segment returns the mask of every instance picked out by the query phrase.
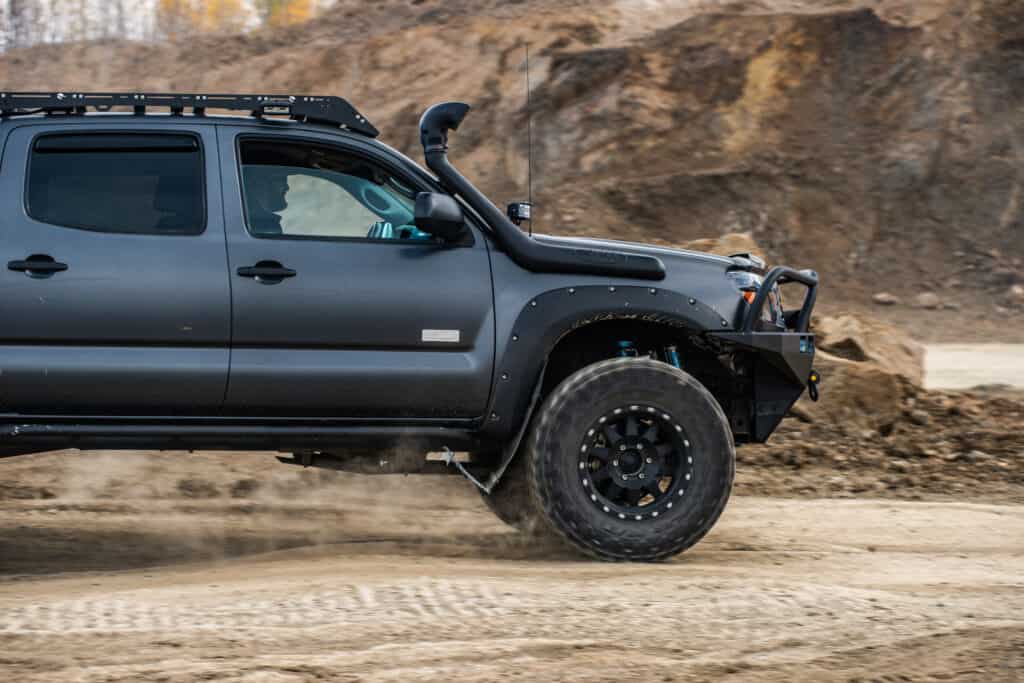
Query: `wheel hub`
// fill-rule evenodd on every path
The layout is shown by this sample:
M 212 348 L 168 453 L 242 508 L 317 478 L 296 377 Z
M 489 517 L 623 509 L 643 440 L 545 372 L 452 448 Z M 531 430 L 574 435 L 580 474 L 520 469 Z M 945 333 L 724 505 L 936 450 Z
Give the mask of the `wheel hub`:
M 618 470 L 620 475 L 624 477 L 637 476 L 643 469 L 644 461 L 643 457 L 635 446 L 621 453 L 618 459 Z

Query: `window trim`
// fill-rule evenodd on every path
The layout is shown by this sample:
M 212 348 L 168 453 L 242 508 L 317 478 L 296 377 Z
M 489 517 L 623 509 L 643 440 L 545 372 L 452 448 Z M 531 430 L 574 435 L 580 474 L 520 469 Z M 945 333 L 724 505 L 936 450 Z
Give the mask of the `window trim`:
M 443 243 L 436 239 L 422 240 L 385 239 L 365 237 L 304 235 L 257 235 L 252 232 L 249 225 L 248 209 L 244 194 L 245 190 L 242 171 L 241 146 L 246 141 L 255 140 L 286 143 L 291 142 L 298 144 L 327 147 L 376 165 L 384 169 L 419 193 L 436 191 L 397 166 L 397 165 L 370 152 L 323 139 L 292 135 L 273 135 L 243 132 L 235 135 L 234 147 L 236 176 L 239 192 L 237 198 L 241 205 L 241 212 L 245 234 L 250 238 L 264 240 L 285 240 L 348 243 L 389 244 L 400 246 L 409 246 L 443 248 L 473 247 L 476 240 L 472 220 L 467 212 L 466 217 L 467 230 L 465 238 L 457 243 Z
M 36 222 L 50 226 L 110 235 L 149 237 L 198 237 L 206 233 L 209 226 L 208 184 L 207 161 L 202 137 L 198 132 L 160 129 L 152 131 L 135 129 L 100 130 L 99 129 L 80 131 L 44 131 L 31 136 L 27 146 L 24 184 L 22 192 L 22 205 L 26 216 Z M 185 136 L 192 138 L 196 143 L 199 160 L 201 195 L 201 222 L 199 231 L 184 233 L 143 232 L 110 230 L 92 226 L 51 223 L 33 214 L 30 207 L 29 196 L 32 167 L 36 145 L 40 139 L 51 137 L 115 136 L 160 136 L 158 135 Z

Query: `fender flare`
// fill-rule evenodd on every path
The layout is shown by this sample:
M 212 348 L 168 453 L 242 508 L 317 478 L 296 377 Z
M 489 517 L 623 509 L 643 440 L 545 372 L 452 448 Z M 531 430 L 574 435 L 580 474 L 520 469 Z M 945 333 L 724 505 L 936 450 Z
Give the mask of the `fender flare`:
M 490 401 L 481 434 L 497 441 L 512 437 L 529 420 L 534 407 L 530 398 L 536 395 L 550 354 L 563 337 L 587 325 L 608 320 L 633 320 L 656 323 L 693 332 L 725 331 L 731 329 L 731 323 L 710 307 L 692 296 L 655 287 L 610 285 L 585 285 L 562 287 L 544 292 L 528 301 L 521 309 L 506 341 L 503 354 L 496 361 Z

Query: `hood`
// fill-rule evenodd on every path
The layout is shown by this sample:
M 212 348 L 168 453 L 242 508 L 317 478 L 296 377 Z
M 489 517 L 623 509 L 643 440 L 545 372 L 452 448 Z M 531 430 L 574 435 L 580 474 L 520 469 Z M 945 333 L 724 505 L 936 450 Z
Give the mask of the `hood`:
M 695 298 L 713 310 L 724 319 L 731 321 L 737 319 L 742 301 L 739 290 L 727 273 L 734 270 L 747 270 L 749 265 L 745 258 L 722 256 L 702 252 L 614 240 L 577 237 L 557 237 L 540 235 L 533 238 L 539 242 L 554 246 L 612 251 L 639 256 L 655 257 L 665 265 L 666 276 L 659 286 L 686 296 Z
M 736 264 L 731 257 L 715 255 L 703 252 L 610 239 L 583 237 L 567 237 L 543 235 L 534 235 L 534 239 L 542 243 L 560 246 L 611 250 L 633 254 L 657 257 L 666 262 L 679 260 L 684 261 L 696 261 L 716 264 L 727 268 Z

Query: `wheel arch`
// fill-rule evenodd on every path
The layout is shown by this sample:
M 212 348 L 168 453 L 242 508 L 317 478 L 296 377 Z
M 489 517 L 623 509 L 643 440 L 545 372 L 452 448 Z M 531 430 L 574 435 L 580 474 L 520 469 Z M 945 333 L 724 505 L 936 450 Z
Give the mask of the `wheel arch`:
M 624 330 L 642 331 L 670 338 L 684 338 L 705 332 L 729 329 L 731 324 L 716 311 L 696 298 L 682 293 L 654 287 L 610 285 L 561 286 L 547 291 L 527 301 L 518 314 L 497 356 L 492 394 L 482 431 L 484 435 L 499 441 L 509 438 L 529 419 L 535 404 L 559 382 L 583 365 L 566 364 L 563 357 L 598 340 L 609 341 L 609 352 L 593 360 L 599 360 L 614 356 L 614 335 Z

